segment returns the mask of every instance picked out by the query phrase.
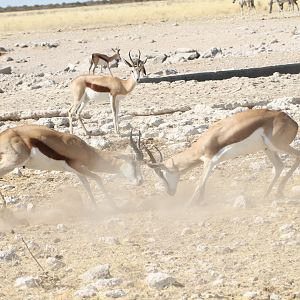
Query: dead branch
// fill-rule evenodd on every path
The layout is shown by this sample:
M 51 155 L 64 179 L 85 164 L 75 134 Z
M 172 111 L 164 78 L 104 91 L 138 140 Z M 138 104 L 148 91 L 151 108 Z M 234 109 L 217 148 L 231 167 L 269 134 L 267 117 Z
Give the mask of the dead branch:
M 143 112 L 134 112 L 130 115 L 137 116 L 151 116 L 168 114 L 172 114 L 178 112 L 185 112 L 191 109 L 189 106 L 182 106 L 184 107 L 176 108 L 168 108 L 157 110 L 156 111 L 150 110 Z
M 27 244 L 23 238 L 23 236 L 21 239 L 22 241 L 25 245 L 30 254 L 35 261 L 42 270 L 44 272 L 45 272 L 44 268 L 42 266 L 35 257 L 29 248 Z

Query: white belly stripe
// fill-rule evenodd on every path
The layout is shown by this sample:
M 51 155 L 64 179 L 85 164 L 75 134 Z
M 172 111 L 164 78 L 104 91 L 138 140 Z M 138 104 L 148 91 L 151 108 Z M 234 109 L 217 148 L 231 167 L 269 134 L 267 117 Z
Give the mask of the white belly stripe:
M 228 160 L 234 158 L 238 156 L 243 156 L 248 154 L 257 152 L 263 150 L 268 146 L 270 145 L 264 141 L 266 141 L 270 140 L 266 137 L 262 128 L 260 128 L 255 131 L 248 137 L 242 141 L 229 145 L 221 149 L 212 159 L 212 161 L 217 163 L 223 161 Z
M 111 95 L 107 92 L 97 92 L 93 90 L 90 88 L 86 88 L 85 90 L 86 96 L 88 99 L 89 100 L 93 100 L 99 102 L 108 102 L 109 100 L 109 95 Z

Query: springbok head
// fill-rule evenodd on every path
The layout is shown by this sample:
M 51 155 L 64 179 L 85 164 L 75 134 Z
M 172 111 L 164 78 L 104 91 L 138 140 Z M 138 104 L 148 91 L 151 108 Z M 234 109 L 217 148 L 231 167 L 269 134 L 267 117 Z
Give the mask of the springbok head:
M 116 55 L 115 59 L 117 63 L 119 63 L 121 59 L 120 52 L 120 48 L 118 47 L 114 48 L 112 48 L 112 50 L 115 54 Z
M 124 60 L 125 64 L 129 66 L 131 68 L 131 72 L 134 79 L 139 83 L 141 71 L 144 74 L 142 75 L 146 75 L 146 71 L 144 66 L 147 60 L 147 57 L 144 61 L 140 59 L 141 53 L 139 49 L 138 51 L 138 58 L 136 59 L 132 59 L 131 52 L 130 50 L 129 52 L 129 56 L 130 62 L 128 62 L 125 58 Z
M 180 177 L 180 175 L 179 171 L 175 168 L 174 167 L 173 161 L 174 160 L 170 159 L 171 166 L 166 166 L 161 152 L 155 145 L 154 147 L 159 154 L 160 158 L 159 161 L 157 161 L 151 151 L 145 146 L 144 147 L 144 148 L 149 156 L 150 158 L 150 162 L 146 162 L 147 166 L 148 166 L 154 170 L 156 174 L 160 177 L 165 187 L 166 191 L 168 194 L 173 196 L 176 192 Z

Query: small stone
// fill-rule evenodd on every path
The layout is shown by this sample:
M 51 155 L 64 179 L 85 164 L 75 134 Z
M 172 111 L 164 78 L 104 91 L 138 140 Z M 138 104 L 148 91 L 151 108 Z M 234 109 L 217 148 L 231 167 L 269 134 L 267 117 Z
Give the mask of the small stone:
M 21 289 L 31 288 L 38 287 L 40 285 L 41 281 L 38 277 L 26 276 L 24 277 L 20 277 L 16 279 L 14 286 Z
M 101 237 L 100 236 L 99 241 L 106 243 L 104 244 L 113 245 L 120 245 L 120 242 L 118 238 L 110 236 L 111 237 Z
M 86 282 L 91 281 L 97 279 L 109 278 L 111 277 L 110 272 L 110 266 L 109 264 L 105 264 L 103 265 L 99 265 L 92 268 L 87 271 L 78 277 L 81 279 Z
M 174 278 L 167 274 L 158 272 L 159 273 L 151 273 L 147 276 L 146 280 L 150 288 L 163 289 L 172 285 L 176 282 L 175 278 Z
M 14 249 L 8 249 L 10 250 L 6 250 L 0 251 L 0 261 L 9 261 L 18 259 L 18 258 L 17 254 L 16 254 Z
M 94 283 L 93 282 L 93 286 L 94 286 L 98 289 L 102 287 L 113 287 L 118 286 L 122 284 L 123 280 L 118 278 L 109 278 L 107 279 L 100 279 Z
M 10 66 L 5 66 L 7 67 L 0 67 L 0 74 L 11 74 L 12 70 Z
M 51 268 L 51 270 L 55 271 L 66 266 L 66 264 L 59 259 L 58 259 L 55 257 L 48 257 L 46 261 L 47 263 Z
M 97 291 L 98 292 L 96 288 L 92 286 L 87 286 L 89 287 L 86 287 L 76 291 L 74 294 L 76 297 L 85 298 L 89 298 L 97 295 Z
M 106 292 L 106 297 L 115 298 L 119 298 L 125 296 L 126 294 L 123 290 L 119 289 L 120 290 L 114 290 Z
M 273 293 L 272 293 L 269 298 L 271 300 L 278 300 L 282 299 L 280 295 Z
M 63 224 L 58 224 L 57 226 L 57 230 L 60 232 L 66 232 L 67 231 L 67 227 Z
M 48 127 L 49 128 L 54 128 L 55 126 L 55 125 L 51 119 L 52 118 L 40 118 L 36 123 L 36 124 Z
M 206 252 L 208 250 L 208 246 L 201 244 L 200 243 L 197 247 L 197 251 L 200 252 Z
M 253 299 L 257 296 L 257 292 L 253 291 L 248 291 L 244 293 L 243 296 L 245 299 Z

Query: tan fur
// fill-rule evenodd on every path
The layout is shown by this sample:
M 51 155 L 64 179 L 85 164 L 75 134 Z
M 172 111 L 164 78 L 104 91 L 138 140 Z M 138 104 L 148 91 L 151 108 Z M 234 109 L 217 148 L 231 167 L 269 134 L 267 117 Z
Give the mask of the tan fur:
M 45 156 L 55 160 L 64 161 L 68 166 L 70 171 L 78 175 L 87 190 L 91 191 L 85 177 L 93 178 L 98 184 L 102 186 L 100 177 L 93 172 L 116 173 L 121 173 L 121 168 L 125 162 L 134 162 L 135 158 L 133 154 L 122 154 L 115 152 L 102 151 L 94 148 L 89 145 L 77 136 L 68 133 L 64 133 L 53 130 L 43 126 L 31 125 L 25 125 L 5 130 L 0 133 L 0 178 L 17 167 L 25 166 L 31 155 L 33 147 L 37 148 Z M 93 201 L 93 196 L 90 191 L 90 195 Z
M 296 161 L 291 170 L 283 179 L 279 187 L 278 192 L 282 191 L 286 182 L 300 163 L 300 151 L 291 147 L 290 144 L 296 136 L 298 129 L 298 124 L 284 112 L 261 109 L 245 111 L 219 121 L 214 124 L 205 132 L 201 135 L 199 139 L 195 142 L 187 149 L 162 162 L 161 168 L 172 173 L 182 173 L 204 162 L 204 168 L 203 177 L 198 186 L 193 198 L 198 198 L 203 196 L 206 181 L 214 166 L 218 164 L 222 159 L 222 150 L 229 146 L 233 146 L 245 140 L 258 130 L 262 129 L 263 135 L 261 139 L 261 143 L 266 146 L 259 150 L 264 150 L 270 159 L 276 169 L 276 173 L 267 193 L 268 194 L 282 171 L 283 165 L 277 153 L 278 152 L 286 153 L 296 157 Z

